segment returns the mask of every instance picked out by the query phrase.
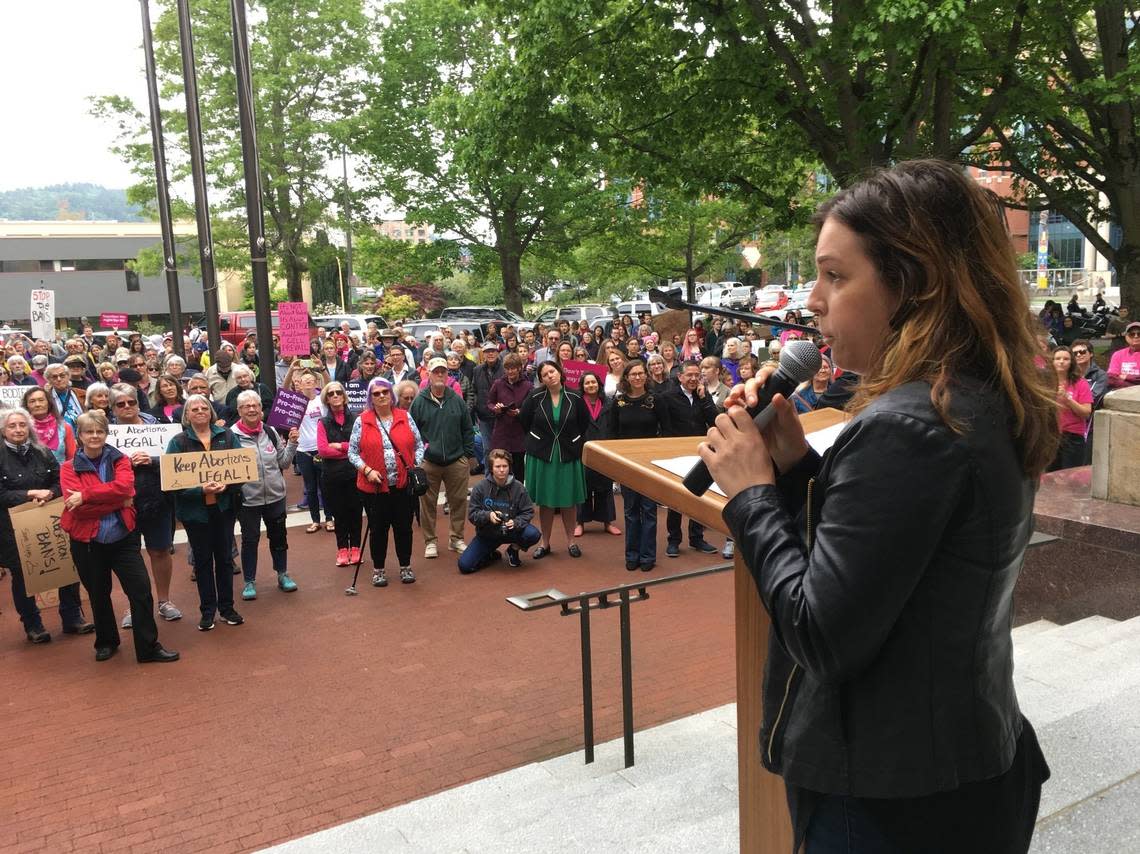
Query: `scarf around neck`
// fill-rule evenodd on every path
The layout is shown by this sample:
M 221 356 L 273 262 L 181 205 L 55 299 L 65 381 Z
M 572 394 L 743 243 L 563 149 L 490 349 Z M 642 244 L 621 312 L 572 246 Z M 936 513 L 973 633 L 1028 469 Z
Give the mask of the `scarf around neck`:
M 54 417 L 49 414 L 41 418 L 34 418 L 33 421 L 37 435 L 40 440 L 49 450 L 54 451 L 58 449 L 60 440 L 59 433 L 59 424 Z

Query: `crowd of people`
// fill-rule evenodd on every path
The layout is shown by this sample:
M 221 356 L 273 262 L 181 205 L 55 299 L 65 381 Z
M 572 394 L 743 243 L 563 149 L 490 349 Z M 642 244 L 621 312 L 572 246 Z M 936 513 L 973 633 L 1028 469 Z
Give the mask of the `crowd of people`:
M 208 354 L 203 335 L 184 337 L 185 358 L 175 354 L 173 336 L 110 335 L 100 344 L 89 326 L 73 337 L 49 341 L 6 335 L 0 384 L 26 388 L 0 415 L 0 500 L 5 508 L 66 497 L 65 521 L 82 584 L 88 588 L 94 623 L 82 613 L 78 584 L 59 590 L 59 609 L 64 633 L 95 633 L 98 659 L 111 656 L 120 642 L 109 599 L 110 572 L 117 573 L 131 606 L 119 625 L 133 630 L 139 660 L 173 660 L 157 641 L 151 587 L 141 555 L 145 551 L 162 620 L 182 618 L 170 595 L 174 529 L 181 522 L 199 598 L 199 630 L 245 622 L 235 606 L 234 574 L 241 571 L 241 601 L 258 598 L 258 546 L 264 525 L 277 589 L 290 594 L 299 588 L 288 569 L 287 474 L 302 478 L 308 533 L 336 532 L 331 563 L 341 567 L 371 562 L 373 586 L 386 588 L 390 534 L 400 583 L 414 584 L 413 529 L 422 529 L 424 561 L 440 557 L 439 506 L 448 517 L 446 545 L 465 574 L 504 558 L 512 568 L 558 554 L 581 558 L 586 525 L 623 538 L 626 570 L 652 571 L 657 563 L 658 503 L 582 465 L 582 448 L 589 439 L 705 435 L 734 387 L 775 366 L 784 343 L 804 333 L 778 324 L 702 318 L 681 334 L 662 336 L 647 315 L 618 317 L 607 325 L 565 321 L 525 330 L 491 323 L 482 341 L 472 333 L 454 334 L 446 324 L 421 342 L 398 327 L 318 332 L 307 355 L 283 356 L 275 339 L 275 385 L 302 394 L 308 401 L 298 427 L 278 430 L 265 422 L 273 404 L 253 332 L 239 347 L 226 342 Z M 1061 345 L 1042 326 L 1040 368 L 1057 373 L 1058 429 L 1063 437 L 1054 468 L 1079 465 L 1088 459 L 1091 416 L 1109 387 L 1140 382 L 1140 323 L 1130 323 L 1106 371 L 1096 365 L 1091 343 L 1080 338 Z M 121 452 L 108 443 L 109 424 L 179 424 L 166 453 L 246 448 L 255 451 L 259 474 L 254 482 L 162 491 L 158 455 Z M 855 391 L 855 377 L 830 361 L 826 344 L 816 339 L 825 353 L 821 370 L 790 397 L 798 412 L 844 406 Z M 0 564 L 11 571 L 13 596 L 29 642 L 50 641 L 34 599 L 26 594 L 7 512 L 0 519 Z M 715 546 L 699 523 L 669 509 L 666 557 L 677 557 L 685 540 L 692 550 L 732 557 L 734 541 Z M 811 327 L 813 320 L 788 311 L 783 322 Z M 621 493 L 624 518 L 618 518 L 614 495 Z M 486 475 L 470 489 L 471 474 Z

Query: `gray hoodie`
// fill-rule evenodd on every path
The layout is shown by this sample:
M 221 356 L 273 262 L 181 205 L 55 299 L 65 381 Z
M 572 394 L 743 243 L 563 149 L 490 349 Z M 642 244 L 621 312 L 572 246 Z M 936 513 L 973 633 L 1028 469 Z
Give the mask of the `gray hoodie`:
M 258 451 L 258 466 L 259 480 L 242 484 L 242 504 L 250 506 L 264 506 L 286 499 L 286 485 L 282 471 L 290 465 L 297 449 L 297 442 L 287 441 L 274 430 L 277 439 L 276 448 L 267 431 L 275 429 L 263 423 L 261 431 L 253 437 L 240 430 L 240 421 L 231 426 L 230 430 L 242 448 L 252 448 Z

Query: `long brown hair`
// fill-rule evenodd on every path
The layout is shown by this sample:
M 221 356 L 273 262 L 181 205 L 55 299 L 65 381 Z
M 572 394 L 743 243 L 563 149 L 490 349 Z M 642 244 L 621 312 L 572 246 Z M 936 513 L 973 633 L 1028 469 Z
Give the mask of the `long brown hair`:
M 857 412 L 878 396 L 909 381 L 930 382 L 931 402 L 947 426 L 960 433 L 964 427 L 950 416 L 950 400 L 955 379 L 969 374 L 993 383 L 1008 399 L 1014 418 L 1013 435 L 1026 473 L 1037 477 L 1054 458 L 1059 439 L 1056 423 L 1055 382 L 1046 382 L 1033 361 L 1040 353 L 1029 324 L 1030 308 L 1018 277 L 1013 247 L 996 197 L 967 177 L 959 166 L 938 160 L 915 160 L 879 172 L 829 199 L 814 215 L 817 232 L 831 216 L 857 233 L 886 287 L 897 297 L 897 306 L 874 369 L 862 379 L 849 409 Z

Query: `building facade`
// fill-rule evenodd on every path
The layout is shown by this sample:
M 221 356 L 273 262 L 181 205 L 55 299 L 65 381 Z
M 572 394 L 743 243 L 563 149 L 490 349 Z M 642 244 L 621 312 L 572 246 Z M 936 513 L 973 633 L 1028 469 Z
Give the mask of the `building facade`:
M 434 231 L 431 225 L 425 224 L 409 224 L 404 219 L 383 220 L 377 228 L 382 235 L 390 239 L 416 244 L 430 243 L 434 238 Z

